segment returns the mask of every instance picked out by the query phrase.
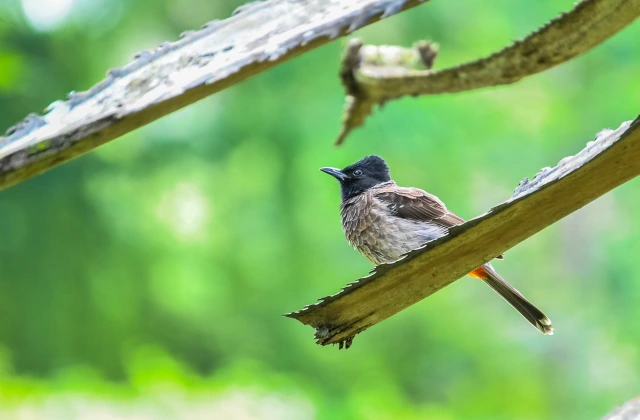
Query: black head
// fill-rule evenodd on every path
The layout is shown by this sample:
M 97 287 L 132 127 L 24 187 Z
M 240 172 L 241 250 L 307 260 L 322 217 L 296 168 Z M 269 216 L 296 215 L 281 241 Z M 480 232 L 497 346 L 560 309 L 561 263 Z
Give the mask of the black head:
M 344 200 L 355 196 L 377 185 L 391 180 L 388 166 L 381 157 L 373 155 L 366 157 L 359 161 L 341 170 L 336 168 L 326 167 L 319 169 L 322 171 L 334 177 L 340 182 L 342 198 Z

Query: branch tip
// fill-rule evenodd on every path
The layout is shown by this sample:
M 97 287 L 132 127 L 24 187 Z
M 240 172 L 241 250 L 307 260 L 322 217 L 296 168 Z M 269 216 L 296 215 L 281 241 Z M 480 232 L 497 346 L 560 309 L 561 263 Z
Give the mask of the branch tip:
M 439 51 L 438 45 L 429 41 L 422 40 L 424 41 L 419 41 L 414 44 L 414 47 L 417 51 L 426 69 L 428 70 L 432 69 L 435 60 Z

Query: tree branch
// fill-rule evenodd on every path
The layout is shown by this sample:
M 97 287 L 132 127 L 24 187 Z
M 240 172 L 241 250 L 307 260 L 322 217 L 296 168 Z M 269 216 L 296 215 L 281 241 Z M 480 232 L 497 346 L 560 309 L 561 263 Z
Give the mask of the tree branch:
M 85 92 L 71 93 L 66 101 L 58 101 L 50 105 L 46 115 L 42 117 L 33 114 L 7 131 L 4 137 L 0 137 L 0 190 L 44 171 L 220 90 L 225 89 L 247 78 L 368 24 L 416 5 L 426 0 L 309 0 L 302 2 L 293 2 L 286 0 L 271 0 L 247 4 L 236 11 L 232 17 L 222 21 L 212 21 L 196 32 L 184 32 L 178 42 L 162 44 L 157 50 L 140 52 L 133 62 L 123 67 L 110 70 L 106 79 Z
M 606 415 L 602 420 L 636 420 L 640 419 L 640 397 L 636 397 L 633 399 L 628 401 L 621 406 Z
M 619 185 L 640 174 L 640 116 L 635 121 L 623 123 L 617 130 L 604 130 L 577 155 L 562 159 L 556 167 L 542 169 L 532 180 L 526 179 L 521 182 L 510 199 L 483 215 L 451 229 L 449 234 L 409 253 L 401 261 L 376 267 L 371 274 L 350 284 L 337 294 L 323 298 L 320 302 L 286 315 L 316 329 L 315 337 L 320 345 L 334 344 L 349 345 L 355 335 L 434 293 L 548 226 L 580 208 Z
M 343 66 L 349 66 L 353 83 L 343 83 L 347 94 L 343 124 L 336 143 L 340 145 L 353 129 L 363 124 L 375 105 L 407 95 L 429 95 L 458 92 L 514 83 L 525 77 L 541 72 L 569 60 L 601 43 L 634 21 L 640 14 L 640 0 L 582 0 L 571 11 L 553 20 L 524 39 L 485 58 L 442 70 L 416 70 L 414 66 L 399 67 L 396 58 L 399 53 L 385 54 L 391 49 L 387 46 L 359 48 L 358 43 L 350 43 L 345 57 L 351 57 L 349 63 L 345 60 Z

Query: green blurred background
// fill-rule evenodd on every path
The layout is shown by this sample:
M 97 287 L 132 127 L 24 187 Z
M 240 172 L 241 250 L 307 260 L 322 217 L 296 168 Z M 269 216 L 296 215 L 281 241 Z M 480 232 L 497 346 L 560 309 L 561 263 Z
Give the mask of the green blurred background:
M 339 129 L 344 94 L 336 76 L 343 39 L 329 44 L 125 136 L 81 158 L 0 193 L 0 419 L 139 419 L 595 419 L 640 392 L 640 270 L 640 199 L 638 179 L 630 182 L 510 250 L 497 269 L 554 320 L 556 336 L 542 336 L 485 285 L 468 277 L 358 336 L 349 351 L 315 345 L 311 329 L 281 315 L 337 291 L 372 267 L 347 244 L 340 229 L 338 183 L 317 170 L 322 166 L 343 166 L 374 152 L 386 158 L 399 185 L 418 186 L 436 194 L 464 218 L 475 217 L 508 197 L 521 179 L 580 150 L 599 130 L 636 117 L 640 95 L 639 23 L 579 59 L 512 86 L 454 95 L 405 99 L 388 104 L 337 149 L 332 144 Z M 5 128 L 74 90 L 84 90 L 103 78 L 107 68 L 128 62 L 136 51 L 153 47 L 211 19 L 228 17 L 241 0 L 3 0 L 0 4 L 0 128 Z M 366 42 L 408 45 L 420 38 L 440 43 L 439 68 L 486 55 L 523 36 L 573 5 L 573 1 L 436 0 L 357 32 Z

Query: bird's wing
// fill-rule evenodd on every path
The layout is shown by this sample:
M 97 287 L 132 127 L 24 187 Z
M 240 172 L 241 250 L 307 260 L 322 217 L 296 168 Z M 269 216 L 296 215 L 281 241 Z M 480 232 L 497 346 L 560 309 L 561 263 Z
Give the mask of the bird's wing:
M 388 188 L 382 188 L 374 193 L 375 198 L 385 203 L 394 215 L 401 218 L 414 220 L 434 224 L 442 227 L 447 228 L 464 223 L 463 219 L 448 210 L 442 201 L 435 196 L 417 188 L 411 188 L 392 187 Z
M 416 188 L 405 188 L 392 186 L 392 187 L 381 188 L 373 194 L 374 198 L 378 199 L 386 204 L 393 215 L 397 217 L 430 223 L 448 229 L 453 226 L 465 223 L 464 219 L 449 211 L 444 204 L 439 198 L 420 189 Z M 503 255 L 498 255 L 496 259 L 503 259 Z

